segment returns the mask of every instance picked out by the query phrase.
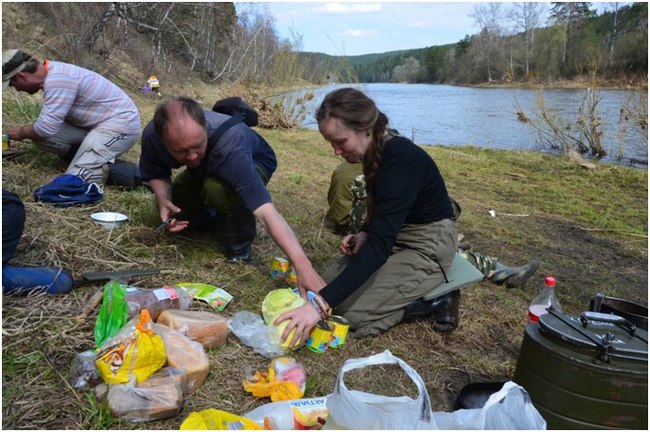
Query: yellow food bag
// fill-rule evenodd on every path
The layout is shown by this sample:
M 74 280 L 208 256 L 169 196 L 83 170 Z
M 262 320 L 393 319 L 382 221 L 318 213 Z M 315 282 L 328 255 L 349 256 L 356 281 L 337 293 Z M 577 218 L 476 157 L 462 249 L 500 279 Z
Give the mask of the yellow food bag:
M 192 412 L 183 422 L 180 426 L 179 430 L 262 430 L 261 426 L 249 419 L 229 413 L 225 411 L 210 408 L 197 412 Z
M 166 361 L 166 352 L 162 338 L 154 332 L 149 310 L 143 309 L 138 317 L 133 319 L 122 328 L 114 337 L 104 341 L 97 356 L 96 365 L 99 372 L 107 384 L 118 384 L 128 382 L 131 375 L 135 375 L 137 383 L 143 382 L 164 365 Z
M 269 397 L 273 402 L 300 399 L 304 393 L 306 381 L 306 377 L 304 366 L 293 359 L 289 357 L 279 357 L 272 361 L 268 371 L 257 371 L 253 374 L 247 373 L 248 376 L 243 380 L 243 388 L 257 398 Z
M 306 304 L 305 300 L 289 288 L 284 289 L 277 289 L 269 292 L 263 301 L 262 306 L 262 313 L 266 324 L 274 328 L 280 338 L 289 322 L 287 319 L 275 327 L 274 322 L 277 317 L 283 313 L 297 308 Z M 295 328 L 281 345 L 283 349 L 290 349 L 289 344 L 295 334 Z M 300 345 L 290 348 L 293 349 L 300 347 Z

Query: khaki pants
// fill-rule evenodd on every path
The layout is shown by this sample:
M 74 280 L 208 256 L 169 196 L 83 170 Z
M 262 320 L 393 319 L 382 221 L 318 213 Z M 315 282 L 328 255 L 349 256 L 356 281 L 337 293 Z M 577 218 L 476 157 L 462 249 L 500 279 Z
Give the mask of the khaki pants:
M 66 171 L 66 174 L 78 175 L 90 182 L 102 183 L 103 165 L 109 163 L 114 163 L 116 159 L 127 152 L 138 140 L 140 134 L 124 134 L 101 128 L 90 130 L 83 129 L 64 122 L 58 134 L 49 138 L 34 142 L 43 150 L 54 153 L 62 157 L 67 155 L 76 148 L 76 152 Z
M 392 252 L 385 264 L 381 267 L 347 299 L 335 308 L 334 313 L 345 317 L 350 323 L 350 334 L 357 338 L 379 334 L 400 322 L 404 313 L 404 308 L 445 281 L 441 265 L 445 273 L 449 272 L 457 247 L 457 223 L 449 219 L 418 225 L 405 225 L 400 232 Z M 328 284 L 344 270 L 351 260 L 345 255 L 329 267 L 323 277 Z

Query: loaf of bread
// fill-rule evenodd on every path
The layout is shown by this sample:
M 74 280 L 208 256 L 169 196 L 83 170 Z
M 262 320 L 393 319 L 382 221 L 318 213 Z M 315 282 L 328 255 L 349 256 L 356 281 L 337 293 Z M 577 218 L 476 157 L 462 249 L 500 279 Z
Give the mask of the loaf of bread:
M 132 379 L 131 382 L 126 384 L 110 385 L 108 391 L 108 406 L 112 415 L 123 420 L 135 422 L 157 420 L 166 418 L 178 415 L 181 410 L 183 398 L 182 390 L 177 382 L 169 382 L 147 387 L 135 386 Z
M 144 388 L 155 387 L 163 385 L 172 384 L 178 385 L 182 390 L 185 395 L 187 392 L 186 375 L 185 370 L 167 366 L 168 367 L 163 367 L 145 381 L 137 384 L 137 387 Z
M 185 335 L 192 340 L 202 344 L 204 348 L 210 349 L 222 345 L 225 341 L 229 332 L 225 318 L 215 313 L 200 311 L 188 311 L 172 309 L 162 311 L 158 318 L 157 323 L 165 325 L 176 330 Z
M 154 329 L 162 338 L 164 343 L 167 356 L 167 365 L 179 369 L 185 370 L 186 375 L 187 393 L 191 393 L 200 387 L 205 380 L 209 372 L 209 361 L 206 353 L 201 344 L 191 340 L 176 330 L 161 324 L 154 324 Z

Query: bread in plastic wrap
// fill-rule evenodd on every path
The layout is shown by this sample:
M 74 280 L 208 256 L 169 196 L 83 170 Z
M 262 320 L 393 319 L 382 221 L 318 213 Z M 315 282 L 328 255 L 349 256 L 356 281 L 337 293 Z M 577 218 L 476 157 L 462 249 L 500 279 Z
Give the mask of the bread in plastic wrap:
M 183 369 L 186 373 L 187 393 L 191 393 L 200 387 L 205 380 L 209 372 L 209 360 L 202 345 L 189 339 L 178 331 L 161 324 L 154 324 L 154 329 L 162 338 L 165 346 L 167 357 L 167 365 L 179 369 Z
M 170 309 L 162 312 L 158 318 L 157 323 L 165 325 L 178 331 L 185 335 L 192 340 L 200 343 L 207 349 L 214 348 L 223 344 L 228 336 L 229 330 L 225 318 L 213 312 L 197 311 L 189 311 Z
M 107 400 L 110 413 L 114 416 L 127 421 L 136 422 L 164 419 L 180 414 L 182 408 L 183 392 L 178 382 L 172 379 L 154 386 L 146 386 L 136 385 L 133 377 L 127 384 L 109 385 Z

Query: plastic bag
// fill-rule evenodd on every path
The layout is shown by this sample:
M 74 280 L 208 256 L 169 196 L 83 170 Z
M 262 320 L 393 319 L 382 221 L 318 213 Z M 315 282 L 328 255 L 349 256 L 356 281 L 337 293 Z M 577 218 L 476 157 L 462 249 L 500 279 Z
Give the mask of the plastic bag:
M 259 315 L 249 311 L 241 311 L 234 314 L 232 318 L 227 321 L 228 328 L 246 345 L 252 348 L 256 352 L 268 358 L 272 358 L 280 356 L 285 352 L 281 347 L 278 333 L 271 327 L 267 326 Z
M 97 356 L 96 364 L 100 374 L 107 384 L 127 383 L 133 375 L 139 383 L 144 381 L 164 365 L 166 361 L 165 347 L 162 338 L 155 333 L 148 310 L 144 309 L 137 318 L 132 319 L 125 327 L 112 338 L 104 341 Z
M 187 384 L 187 393 L 192 393 L 201 386 L 207 377 L 209 370 L 209 360 L 202 345 L 193 341 L 178 331 L 161 324 L 154 324 L 154 328 L 164 341 L 168 365 L 185 371 Z
M 274 402 L 279 401 L 300 399 L 304 394 L 306 382 L 306 373 L 303 365 L 296 362 L 292 357 L 279 357 L 271 362 L 268 371 L 247 372 L 243 384 L 245 390 L 257 398 L 268 397 Z
M 450 413 L 442 412 L 433 412 L 434 419 L 440 429 L 481 429 L 494 430 L 515 429 L 520 430 L 527 429 L 546 430 L 546 422 L 533 405 L 529 396 L 525 389 L 511 381 L 507 381 L 501 390 L 491 395 L 483 407 L 479 409 L 462 409 Z
M 102 302 L 95 325 L 94 334 L 97 348 L 107 339 L 113 337 L 127 322 L 128 308 L 126 300 L 126 287 L 113 279 L 104 285 L 104 292 Z
M 262 314 L 267 325 L 274 329 L 277 334 L 279 340 L 289 322 L 287 319 L 275 327 L 274 320 L 283 313 L 297 308 L 302 306 L 306 303 L 304 299 L 294 292 L 289 288 L 284 289 L 277 289 L 269 292 L 263 301 L 262 306 Z M 289 345 L 295 333 L 295 328 L 281 345 L 285 349 L 298 349 L 301 345 L 290 347 Z
M 112 415 L 127 421 L 135 422 L 157 420 L 178 415 L 181 410 L 183 398 L 183 392 L 178 382 L 174 381 L 151 386 L 142 387 L 135 384 L 135 377 L 131 377 L 130 381 L 126 384 L 109 386 L 107 399 L 109 409 Z
M 192 412 L 183 422 L 180 426 L 179 430 L 261 430 L 262 427 L 250 419 L 232 414 L 225 411 L 210 408 L 197 412 Z
M 176 286 L 177 287 L 166 286 L 162 288 L 152 289 L 141 289 L 133 287 L 128 287 L 126 291 L 126 299 L 128 306 L 128 315 L 129 319 L 135 316 L 143 309 L 148 309 L 150 313 L 152 320 L 156 321 L 163 310 L 170 309 L 176 309 L 187 310 L 192 302 L 194 289 Z
M 333 393 L 328 396 L 327 405 L 329 415 L 325 429 L 369 429 L 373 430 L 386 429 L 438 429 L 432 415 L 429 396 L 423 381 L 419 374 L 402 360 L 392 355 L 388 349 L 382 353 L 364 358 L 347 360 L 340 369 Z M 415 400 L 407 396 L 393 397 L 373 394 L 356 390 L 349 390 L 344 382 L 344 375 L 349 371 L 373 365 L 396 364 L 400 366 L 417 386 L 419 395 Z
M 259 407 L 245 414 L 244 417 L 253 420 L 259 425 L 263 426 L 265 430 L 302 430 L 321 429 L 328 419 L 327 397 L 319 397 L 317 398 L 308 398 L 289 401 L 273 402 Z
M 79 389 L 87 389 L 102 382 L 102 379 L 97 370 L 95 362 L 98 354 L 93 350 L 87 350 L 76 355 L 72 362 L 71 369 L 71 383 L 74 388 Z

